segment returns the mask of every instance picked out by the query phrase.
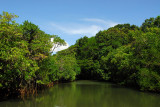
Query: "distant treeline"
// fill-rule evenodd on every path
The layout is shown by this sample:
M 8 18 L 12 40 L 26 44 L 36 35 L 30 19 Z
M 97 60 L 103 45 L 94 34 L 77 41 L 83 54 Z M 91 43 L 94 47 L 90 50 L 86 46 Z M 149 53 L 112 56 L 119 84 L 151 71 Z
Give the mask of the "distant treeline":
M 61 51 L 56 54 L 59 56 L 67 56 L 73 54 L 76 58 L 77 62 L 81 69 L 81 72 L 77 76 L 78 79 L 87 79 L 106 80 L 117 83 L 121 85 L 124 85 L 132 87 L 136 87 L 141 90 L 147 91 L 160 92 L 160 16 L 154 18 L 146 19 L 144 23 L 139 27 L 134 25 L 126 24 L 120 24 L 103 31 L 98 32 L 95 36 L 90 38 L 86 37 L 86 36 L 77 40 L 76 44 L 72 46 L 65 50 Z

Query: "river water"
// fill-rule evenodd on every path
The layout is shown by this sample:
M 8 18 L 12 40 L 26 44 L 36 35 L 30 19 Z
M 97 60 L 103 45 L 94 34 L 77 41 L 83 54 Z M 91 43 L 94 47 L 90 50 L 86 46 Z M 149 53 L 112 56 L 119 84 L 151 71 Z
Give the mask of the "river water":
M 33 97 L 27 98 L 28 99 L 21 101 L 23 100 L 14 99 L 0 102 L 0 107 L 160 107 L 160 95 L 142 92 L 128 88 L 125 88 L 114 84 L 103 82 L 92 81 L 86 80 L 82 80 L 78 81 L 74 81 L 76 82 L 58 84 L 51 88 L 45 90 L 38 95 Z

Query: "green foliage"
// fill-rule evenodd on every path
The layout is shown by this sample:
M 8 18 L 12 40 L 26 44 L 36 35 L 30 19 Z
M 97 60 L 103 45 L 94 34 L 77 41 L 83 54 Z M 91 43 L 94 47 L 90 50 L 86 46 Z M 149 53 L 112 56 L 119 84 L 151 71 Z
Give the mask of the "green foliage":
M 45 84 L 55 81 L 59 80 L 58 79 L 57 73 L 58 67 L 56 63 L 56 61 L 55 57 L 51 56 L 49 56 L 43 60 L 39 65 L 40 67 L 39 72 L 36 73 L 37 79 L 37 81 L 36 82 L 40 84 Z
M 77 59 L 76 61 L 75 55 L 76 55 L 74 51 L 73 51 L 75 47 L 71 47 L 67 50 L 64 50 L 60 52 L 59 51 L 55 57 L 56 57 L 56 63 L 58 68 L 57 71 L 57 76 L 59 80 L 64 81 L 69 80 L 67 81 L 72 81 L 76 79 L 76 74 L 77 76 L 80 72 L 80 68 L 78 64 L 77 63 Z
M 51 55 L 51 48 L 55 45 L 64 45 L 66 44 L 63 39 L 59 38 L 58 36 L 52 35 L 47 34 L 39 29 L 38 26 L 28 21 L 26 21 L 21 25 L 20 25 L 14 20 L 13 19 L 19 17 L 13 14 L 9 14 L 8 12 L 3 12 L 3 13 L 0 17 L 0 90 L 7 90 L 12 92 L 17 91 L 20 89 L 27 88 L 27 89 L 34 88 L 39 84 L 47 84 L 54 81 L 58 80 L 58 78 L 56 74 L 58 71 L 58 66 L 57 61 L 55 57 Z M 55 38 L 53 42 L 51 42 L 51 38 Z
M 5 90 L 16 91 L 23 88 L 35 88 L 39 84 L 43 84 L 45 85 L 55 81 L 72 81 L 76 79 L 87 79 L 106 80 L 118 83 L 118 84 L 136 87 L 142 90 L 149 91 L 160 92 L 160 25 L 160 16 L 154 18 L 146 19 L 140 28 L 134 25 L 126 24 L 120 24 L 107 30 L 101 31 L 94 37 L 89 38 L 85 36 L 76 41 L 76 44 L 72 46 L 65 50 L 59 52 L 58 51 L 56 55 L 52 55 L 52 51 L 59 46 L 66 45 L 65 41 L 56 35 L 50 35 L 40 30 L 38 26 L 28 21 L 26 21 L 20 26 L 14 19 L 18 17 L 17 15 L 11 14 L 7 12 L 3 12 L 0 16 L 0 90 Z
M 155 27 L 160 28 L 160 16 L 158 16 L 155 18 L 146 19 L 144 23 L 143 23 L 141 27 L 142 31 L 146 32 L 147 28 L 151 28 Z
M 98 48 L 95 37 L 93 37 L 89 38 L 85 36 L 86 37 L 81 38 L 78 40 L 77 41 L 75 45 L 76 49 L 75 52 L 76 50 L 76 56 L 77 62 L 79 65 L 81 69 L 81 72 L 79 76 L 78 74 L 78 78 L 81 79 L 97 79 L 101 76 L 100 75 L 101 70 L 99 69 L 100 67 L 99 61 L 97 60 L 98 54 Z
M 79 76 L 78 74 L 79 79 L 100 79 L 107 80 L 118 83 L 118 84 L 131 86 L 139 88 L 142 90 L 156 91 L 159 92 L 160 90 L 159 86 L 160 82 L 159 76 L 160 76 L 159 70 L 160 66 L 160 25 L 159 27 L 160 22 L 160 18 L 159 16 L 155 18 L 146 19 L 140 28 L 134 25 L 126 24 L 120 24 L 107 30 L 101 31 L 94 37 L 89 38 L 85 36 L 85 37 L 79 39 L 74 46 L 75 48 L 77 62 L 81 68 L 81 72 Z
M 141 68 L 138 74 L 139 74 L 138 77 L 139 77 L 139 81 L 138 82 L 141 88 L 141 90 L 157 91 L 159 91 L 160 89 L 160 76 L 157 72 L 149 70 L 150 69 L 145 68 Z

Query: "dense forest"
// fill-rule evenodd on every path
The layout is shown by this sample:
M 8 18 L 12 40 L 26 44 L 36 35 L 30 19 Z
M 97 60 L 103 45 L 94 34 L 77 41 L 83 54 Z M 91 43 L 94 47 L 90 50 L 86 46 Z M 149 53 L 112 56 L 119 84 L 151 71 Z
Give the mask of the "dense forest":
M 7 12 L 3 12 L 0 16 L 0 92 L 1 96 L 8 96 L 14 94 L 33 93 L 42 86 L 48 86 L 52 84 L 57 81 L 72 81 L 78 79 L 85 79 L 102 80 L 114 82 L 118 84 L 127 86 L 136 87 L 141 90 L 147 91 L 160 92 L 160 16 L 154 18 L 146 19 L 143 24 L 139 27 L 135 25 L 125 24 L 120 24 L 103 31 L 99 31 L 94 37 L 89 38 L 85 36 L 76 41 L 75 45 L 70 46 L 68 49 L 58 52 L 54 55 L 52 52 L 59 46 L 66 45 L 65 41 L 56 35 L 47 34 L 43 31 L 36 25 L 29 21 L 25 21 L 21 24 L 16 23 L 15 18 L 18 18 L 18 16 Z
M 72 46 L 65 50 L 58 52 L 56 56 L 66 56 L 70 55 L 74 53 L 73 55 L 76 59 L 77 63 L 80 67 L 82 71 L 75 77 L 78 79 L 84 79 L 103 80 L 110 81 L 118 84 L 136 88 L 145 91 L 160 92 L 160 16 L 154 18 L 146 19 L 143 24 L 139 27 L 135 25 L 125 24 L 120 24 L 103 31 L 99 31 L 94 37 L 89 38 L 85 36 L 76 41 L 75 45 Z
M 63 80 L 75 80 L 75 76 L 79 71 L 80 73 L 80 69 L 76 61 L 75 57 L 71 56 L 72 55 L 61 57 L 57 55 L 53 55 L 52 52 L 59 46 L 64 45 L 66 44 L 64 40 L 59 37 L 55 35 L 51 35 L 47 34 L 41 30 L 38 26 L 28 21 L 24 21 L 23 24 L 18 24 L 14 19 L 19 17 L 17 15 L 11 14 L 7 12 L 3 12 L 3 13 L 0 17 L 0 91 L 1 97 L 16 94 L 16 95 L 21 94 L 21 95 L 25 94 L 34 93 L 40 87 L 46 85 L 52 85 L 54 81 Z

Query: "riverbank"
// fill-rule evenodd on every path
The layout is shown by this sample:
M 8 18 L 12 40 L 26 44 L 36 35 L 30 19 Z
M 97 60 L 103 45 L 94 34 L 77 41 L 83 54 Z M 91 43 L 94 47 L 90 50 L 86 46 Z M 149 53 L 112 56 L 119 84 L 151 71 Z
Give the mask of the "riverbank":
M 83 84 L 85 84 L 85 82 L 84 81 L 89 81 L 98 82 L 103 84 L 107 83 L 112 84 L 115 86 L 113 87 L 118 87 L 125 88 L 141 92 L 151 94 L 160 95 L 158 92 L 150 91 L 139 90 L 141 89 L 137 87 L 130 86 L 119 84 L 118 84 L 115 82 L 105 80 L 76 80 L 74 81 L 58 81 L 52 82 L 48 84 L 40 84 L 36 86 L 38 87 L 34 87 L 29 89 L 30 88 L 17 89 L 16 91 L 6 90 L 1 90 L 0 93 L 1 91 L 0 96 L 0 101 L 3 101 L 17 98 L 20 99 L 25 100 L 25 98 L 27 98 L 31 96 L 36 96 L 43 91 L 48 89 L 54 87 L 54 85 L 63 84 L 70 84 L 68 83 L 83 81 Z
M 36 87 L 32 87 L 26 88 L 17 89 L 13 90 L 7 89 L 0 90 L 1 94 L 0 92 L 0 101 L 4 101 L 5 100 L 17 98 L 20 99 L 25 99 L 26 97 L 33 96 L 37 96 L 37 94 L 43 90 L 53 87 L 54 85 L 60 83 L 57 81 L 53 82 L 46 84 L 37 84 Z
M 160 95 L 156 95 L 156 94 L 142 92 L 128 88 L 122 87 L 118 85 L 107 82 L 101 82 L 89 80 L 79 80 L 77 81 L 57 84 L 50 88 L 48 88 L 42 91 L 36 96 L 31 96 L 23 101 L 21 100 L 14 99 L 1 102 L 0 103 L 1 106 L 6 107 L 33 107 L 48 107 L 52 106 L 55 107 L 59 106 L 60 107 L 118 107 L 146 107 L 157 107 L 160 105 L 159 98 L 160 100 Z

